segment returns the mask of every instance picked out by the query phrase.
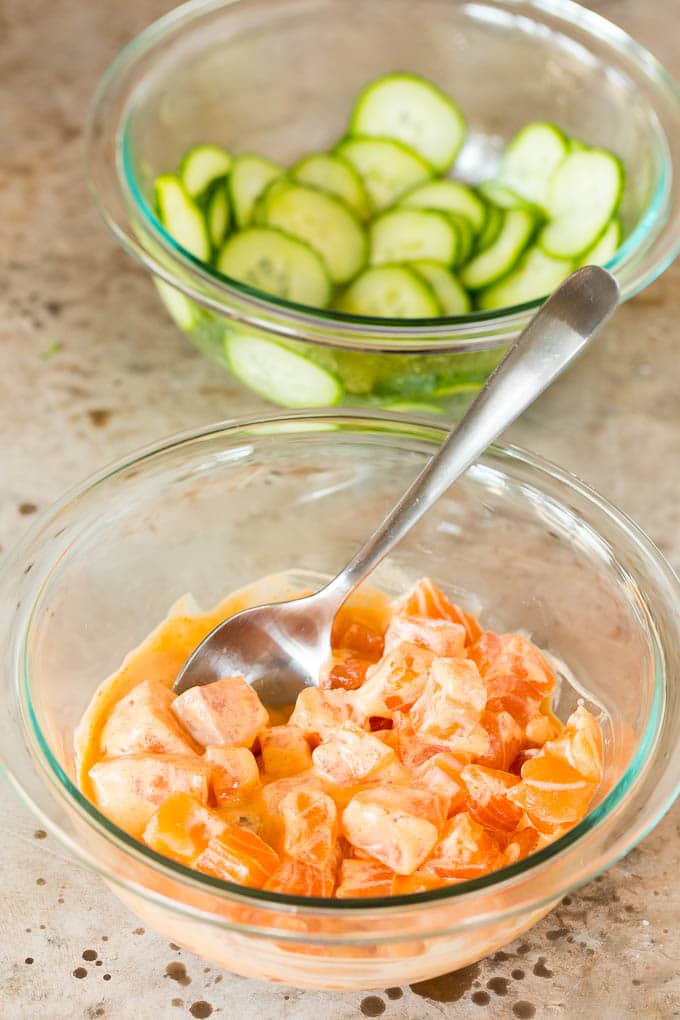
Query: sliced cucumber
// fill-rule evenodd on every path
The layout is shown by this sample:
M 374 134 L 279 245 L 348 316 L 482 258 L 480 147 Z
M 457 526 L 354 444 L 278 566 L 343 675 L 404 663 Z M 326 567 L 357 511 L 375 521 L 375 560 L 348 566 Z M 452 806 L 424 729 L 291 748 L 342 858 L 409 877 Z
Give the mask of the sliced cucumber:
M 596 242 L 615 213 L 622 195 L 624 175 L 621 163 L 612 153 L 601 149 L 590 149 L 583 152 L 572 152 L 560 165 L 551 178 L 547 192 L 546 207 L 551 218 L 541 235 L 541 245 L 547 253 L 556 257 L 576 257 L 581 255 Z
M 463 143 L 465 132 L 465 121 L 456 104 L 430 82 L 416 75 L 399 73 L 386 75 L 370 83 L 358 96 L 350 122 L 350 133 L 357 135 L 395 139 L 407 145 L 439 172 L 444 172 L 451 167 Z
M 204 144 L 191 148 L 184 156 L 180 164 L 178 174 L 190 196 L 196 198 L 204 194 L 213 182 L 219 178 L 226 176 L 230 169 L 232 162 L 232 156 L 225 150 L 218 145 Z
M 487 218 L 487 205 L 469 186 L 450 179 L 442 179 L 417 186 L 400 198 L 399 204 L 403 206 L 443 210 L 450 213 L 462 214 L 471 222 L 476 233 L 482 232 Z
M 261 157 L 253 155 L 243 155 L 234 159 L 228 181 L 230 198 L 236 224 L 240 229 L 250 224 L 254 207 L 257 200 L 271 182 L 285 174 L 285 168 Z
M 334 195 L 343 201 L 363 220 L 368 219 L 371 211 L 369 197 L 361 178 L 356 170 L 348 161 L 338 154 L 317 153 L 306 156 L 296 164 L 290 175 L 301 183 L 309 185 Z
M 468 293 L 454 274 L 435 262 L 421 260 L 413 263 L 411 268 L 424 278 L 433 290 L 443 313 L 446 316 L 456 316 L 468 314 L 471 309 L 471 302 Z
M 517 133 L 506 148 L 502 158 L 499 176 L 499 180 L 527 200 L 543 207 L 545 205 L 548 183 L 553 173 L 566 157 L 568 152 L 568 142 L 563 133 L 552 123 L 536 121 L 528 124 Z
M 512 269 L 529 242 L 535 229 L 536 223 L 535 217 L 526 209 L 519 208 L 506 210 L 501 229 L 495 241 L 484 251 L 473 258 L 461 271 L 460 278 L 464 286 L 471 290 L 477 290 L 488 286 L 498 280 Z
M 537 246 L 532 246 L 522 257 L 514 269 L 495 284 L 480 291 L 477 297 L 477 306 L 484 311 L 522 304 L 548 295 L 567 277 L 574 267 L 573 261 L 553 258 L 545 253 Z
M 159 278 L 154 278 L 154 282 L 164 306 L 178 327 L 185 332 L 190 332 L 197 324 L 202 315 L 199 306 L 179 290 Z
M 347 314 L 383 318 L 433 318 L 441 315 L 441 309 L 432 289 L 421 276 L 404 266 L 381 266 L 367 269 L 345 290 L 336 303 L 337 310 Z
M 430 402 L 412 401 L 394 401 L 396 402 L 385 403 L 381 406 L 386 410 L 400 413 L 415 414 L 435 414 L 440 415 L 445 413 L 445 408 Z
M 622 238 L 621 222 L 617 219 L 613 219 L 597 241 L 581 258 L 578 266 L 595 265 L 606 266 L 614 256 L 620 246 Z
M 337 377 L 326 369 L 290 350 L 275 341 L 241 333 L 226 336 L 225 347 L 229 367 L 236 378 L 263 398 L 285 407 L 320 407 L 333 406 L 339 403 L 343 394 L 343 389 Z
M 382 214 L 372 221 L 369 230 L 370 260 L 373 265 L 407 262 L 425 259 L 449 266 L 455 262 L 458 251 L 459 241 L 457 232 L 446 214 L 435 211 L 397 207 Z
M 270 227 L 250 227 L 230 237 L 219 253 L 216 265 L 219 272 L 265 293 L 304 305 L 325 307 L 330 300 L 332 290 L 329 275 L 321 258 L 313 249 L 302 241 Z
M 161 175 L 155 180 L 154 195 L 159 217 L 168 234 L 183 248 L 197 259 L 206 262 L 210 260 L 211 248 L 206 223 L 199 208 L 189 195 L 181 181 L 173 175 Z
M 583 142 L 581 140 L 574 137 L 567 138 L 569 150 L 571 152 L 583 152 L 588 151 L 588 146 Z
M 227 190 L 226 179 L 218 179 L 213 184 L 206 199 L 205 210 L 205 217 L 212 246 L 215 250 L 219 250 L 229 230 L 231 213 Z
M 502 227 L 504 218 L 504 213 L 502 209 L 493 203 L 487 204 L 487 218 L 483 229 L 476 239 L 475 249 L 475 253 L 478 254 L 487 249 L 490 245 L 494 243 Z
M 342 202 L 333 196 L 308 186 L 292 182 L 268 191 L 265 197 L 263 213 L 266 223 L 308 243 L 321 255 L 334 283 L 341 284 L 352 278 L 364 265 L 367 259 L 367 238 L 362 226 L 355 214 Z
M 467 217 L 461 214 L 453 213 L 446 213 L 447 217 L 454 226 L 458 235 L 458 250 L 454 262 L 455 266 L 461 265 L 468 261 L 472 253 L 475 246 L 475 232 L 472 224 Z
M 528 205 L 527 201 L 516 191 L 512 189 L 500 181 L 492 179 L 480 183 L 477 187 L 478 192 L 489 202 L 499 208 L 503 209 L 526 208 Z
M 359 174 L 367 190 L 374 210 L 380 211 L 394 203 L 403 193 L 432 178 L 432 169 L 416 153 L 395 140 L 353 137 L 343 140 L 335 150 L 352 165 Z

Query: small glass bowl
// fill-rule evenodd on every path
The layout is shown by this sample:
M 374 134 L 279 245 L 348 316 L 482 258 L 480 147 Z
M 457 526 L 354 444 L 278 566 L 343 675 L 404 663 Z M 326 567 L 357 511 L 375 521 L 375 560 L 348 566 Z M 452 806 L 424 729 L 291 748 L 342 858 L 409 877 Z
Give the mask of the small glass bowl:
M 562 839 L 525 860 L 482 878 L 419 895 L 367 900 L 314 900 L 247 889 L 200 875 L 154 853 L 115 827 L 79 792 L 74 778 L 73 730 L 97 686 L 157 624 L 177 598 L 190 591 L 206 609 L 228 592 L 274 573 L 302 588 L 336 573 L 448 434 L 435 424 L 337 411 L 222 424 L 164 441 L 120 462 L 72 492 L 40 519 L 5 562 L 0 578 L 0 640 L 3 688 L 0 700 L 0 746 L 8 777 L 41 821 L 80 861 L 101 875 L 120 899 L 167 938 L 238 974 L 307 986 L 347 989 L 381 987 L 419 981 L 471 963 L 523 933 L 568 892 L 617 861 L 657 823 L 678 792 L 680 773 L 680 583 L 660 554 L 634 524 L 571 476 L 517 448 L 494 446 L 442 499 L 381 567 L 374 580 L 390 592 L 399 593 L 421 575 L 430 575 L 493 630 L 528 629 L 536 642 L 569 666 L 574 683 L 562 682 L 556 709 L 563 718 L 582 696 L 602 721 L 606 747 L 605 779 L 589 815 Z
M 553 121 L 569 134 L 617 152 L 625 166 L 626 184 L 621 214 L 626 240 L 608 267 L 616 274 L 624 299 L 634 295 L 656 278 L 677 254 L 680 235 L 680 185 L 672 169 L 680 163 L 680 92 L 675 82 L 646 50 L 607 20 L 568 0 L 419 0 L 417 10 L 411 0 L 209 0 L 193 0 L 152 24 L 122 52 L 104 77 L 95 99 L 87 137 L 90 185 L 103 216 L 122 245 L 153 274 L 163 298 L 178 324 L 204 353 L 229 370 L 229 338 L 250 335 L 279 345 L 311 362 L 311 380 L 295 358 L 274 366 L 271 348 L 259 347 L 254 370 L 237 376 L 259 394 L 291 407 L 343 404 L 454 413 L 464 408 L 539 303 L 437 320 L 387 320 L 355 317 L 297 306 L 250 289 L 199 263 L 173 242 L 154 214 L 152 193 L 155 176 L 173 169 L 189 145 L 216 142 L 235 152 L 254 151 L 289 165 L 307 151 L 330 148 L 342 136 L 353 100 L 363 84 L 378 74 L 401 69 L 429 76 L 457 100 L 468 120 L 468 140 L 456 164 L 456 175 L 473 182 L 494 175 L 503 146 L 522 125 L 537 118 Z

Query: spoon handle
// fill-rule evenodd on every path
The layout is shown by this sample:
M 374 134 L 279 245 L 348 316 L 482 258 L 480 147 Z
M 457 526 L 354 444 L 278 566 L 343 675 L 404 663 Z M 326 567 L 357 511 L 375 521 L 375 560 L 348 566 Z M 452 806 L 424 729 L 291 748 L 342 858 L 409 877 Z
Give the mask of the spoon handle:
M 543 305 L 508 351 L 459 423 L 378 528 L 337 577 L 323 591 L 337 609 L 352 590 L 369 574 L 449 487 L 478 457 L 559 375 L 610 317 L 618 303 L 619 293 L 616 281 L 607 271 L 595 266 L 588 266 L 570 275 Z

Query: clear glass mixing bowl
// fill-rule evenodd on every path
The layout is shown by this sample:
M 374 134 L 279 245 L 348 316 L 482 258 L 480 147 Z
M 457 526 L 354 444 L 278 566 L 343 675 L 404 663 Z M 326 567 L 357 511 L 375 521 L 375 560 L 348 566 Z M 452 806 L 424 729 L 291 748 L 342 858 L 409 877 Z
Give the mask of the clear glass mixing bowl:
M 329 402 L 453 413 L 464 407 L 539 302 L 457 318 L 430 320 L 374 320 L 295 306 L 240 285 L 195 260 L 172 241 L 154 214 L 152 192 L 155 175 L 172 170 L 189 145 L 216 142 L 235 152 L 254 151 L 289 165 L 307 151 L 330 148 L 343 134 L 351 104 L 362 85 L 376 75 L 401 68 L 430 77 L 457 100 L 468 120 L 468 139 L 454 173 L 473 182 L 494 175 L 502 147 L 521 126 L 534 118 L 555 121 L 569 134 L 616 151 L 625 166 L 626 186 L 621 214 L 627 240 L 610 264 L 626 299 L 648 285 L 677 254 L 680 235 L 680 184 L 672 171 L 680 162 L 680 90 L 654 58 L 615 25 L 569 0 L 321 0 L 193 0 L 151 25 L 121 53 L 102 81 L 93 106 L 88 135 L 88 167 L 92 190 L 103 216 L 123 246 L 152 273 L 175 320 L 204 353 L 228 369 L 227 343 L 235 333 L 267 340 L 306 358 L 313 380 L 303 382 L 298 360 L 274 367 L 271 348 L 259 348 L 261 371 L 248 379 L 261 396 L 272 397 L 271 377 L 276 374 L 276 398 L 289 407 L 325 405 Z
M 555 844 L 503 871 L 433 892 L 389 899 L 317 900 L 272 894 L 220 882 L 157 855 L 112 825 L 75 787 L 72 732 L 97 686 L 151 630 L 179 596 L 190 591 L 206 609 L 228 592 L 274 572 L 308 585 L 310 571 L 325 578 L 337 571 L 442 441 L 446 432 L 434 425 L 338 412 L 219 425 L 162 442 L 124 460 L 71 493 L 45 515 L 6 560 L 0 579 L 0 640 L 3 688 L 0 703 L 0 747 L 8 777 L 44 825 L 65 844 L 75 858 L 99 873 L 123 902 L 167 938 L 236 973 L 303 986 L 366 988 L 417 981 L 466 965 L 518 936 L 550 910 L 563 894 L 614 863 L 656 824 L 677 793 L 680 774 L 680 585 L 662 556 L 629 520 L 572 477 L 518 449 L 496 446 L 450 490 L 380 569 L 374 580 L 396 593 L 427 573 L 495 630 L 526 628 L 538 644 L 568 664 L 577 685 L 562 683 L 557 709 L 564 717 L 581 693 L 601 719 L 606 740 L 606 773 L 596 803 L 583 821 Z

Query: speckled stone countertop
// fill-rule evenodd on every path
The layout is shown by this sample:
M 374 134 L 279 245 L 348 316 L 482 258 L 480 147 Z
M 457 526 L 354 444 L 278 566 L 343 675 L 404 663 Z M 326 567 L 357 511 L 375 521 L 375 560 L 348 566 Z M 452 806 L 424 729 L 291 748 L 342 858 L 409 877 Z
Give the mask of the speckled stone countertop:
M 0 258 L 0 556 L 20 535 L 35 512 L 49 504 L 62 490 L 120 454 L 165 434 L 258 409 L 258 403 L 199 356 L 165 318 L 149 280 L 115 244 L 94 213 L 83 182 L 81 131 L 88 100 L 103 70 L 124 43 L 172 4 L 162 0 L 57 0 L 2 0 L 0 7 Z M 368 993 L 303 992 L 239 978 L 211 967 L 140 926 L 93 874 L 76 867 L 0 782 L 0 850 L 4 891 L 0 899 L 0 1020 L 56 1020 L 248 1016 L 258 1020 L 370 1017 L 428 1020 L 436 1018 L 568 1018 L 614 1020 L 680 1017 L 680 813 L 677 806 L 643 844 L 604 876 L 569 897 L 520 942 L 463 971 L 415 986 Z M 680 567 L 678 304 L 680 263 L 621 310 L 591 352 L 514 427 L 510 436 L 582 476 L 636 519 L 676 566 Z M 680 77 L 679 0 L 601 0 L 590 4 L 635 35 Z

